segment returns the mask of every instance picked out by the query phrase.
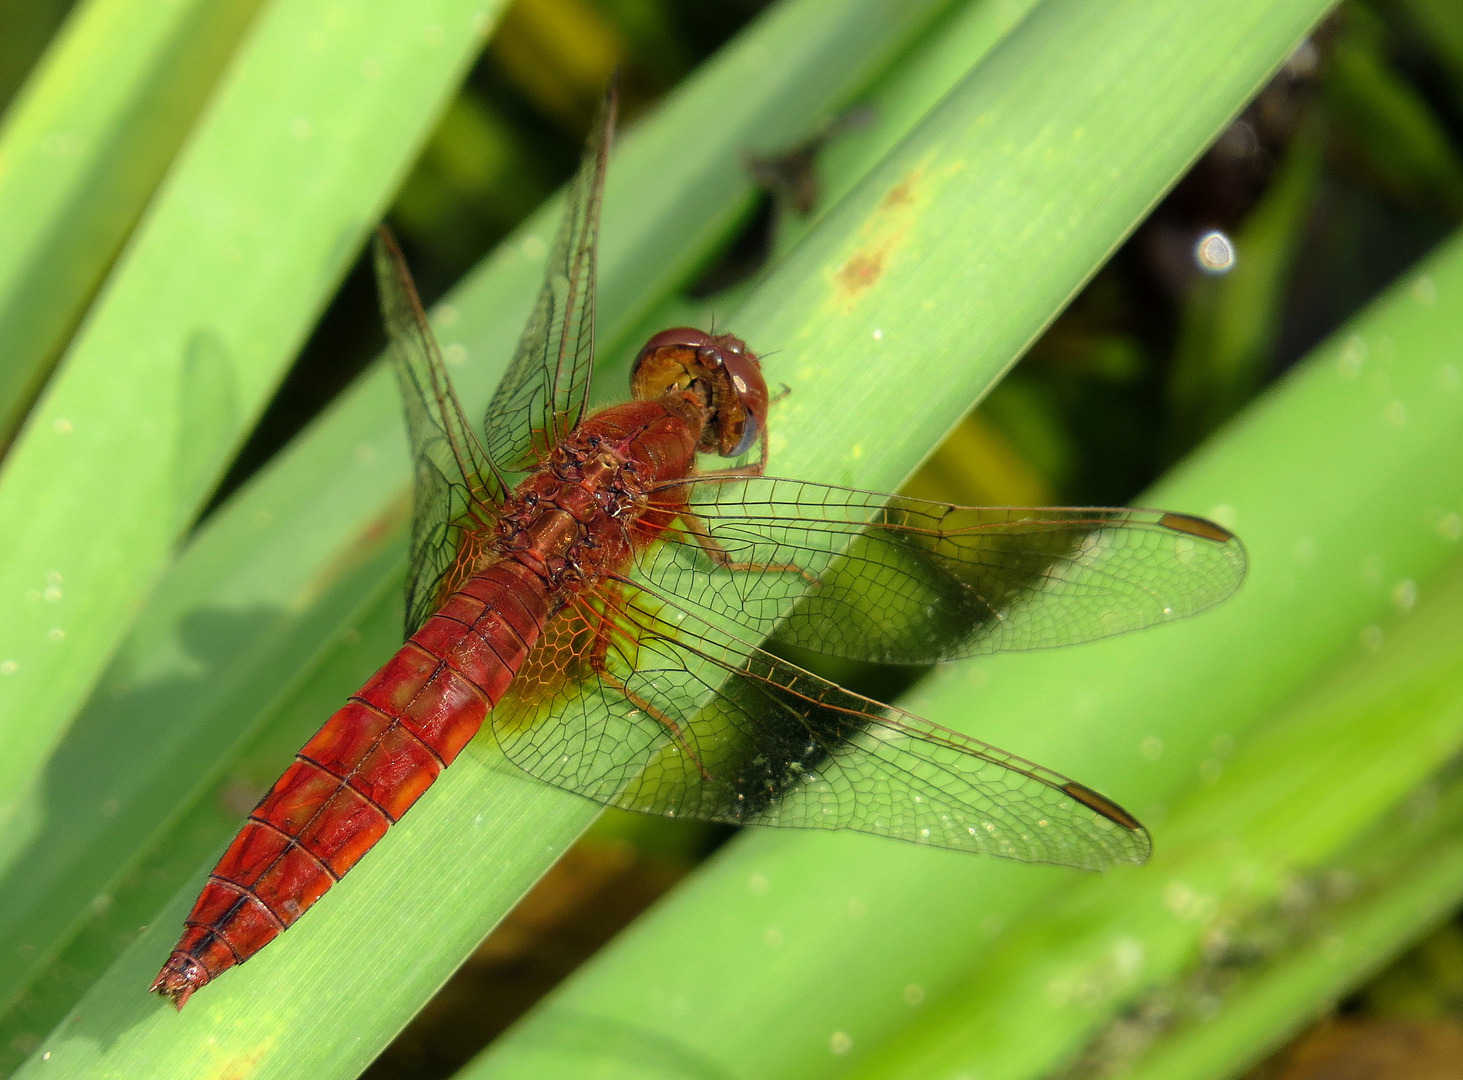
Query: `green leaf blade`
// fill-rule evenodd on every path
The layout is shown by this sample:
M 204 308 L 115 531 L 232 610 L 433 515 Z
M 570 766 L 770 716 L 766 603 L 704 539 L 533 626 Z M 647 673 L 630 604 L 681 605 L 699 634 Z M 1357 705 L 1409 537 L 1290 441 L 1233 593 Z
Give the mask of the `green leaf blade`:
M 123 804 L 113 818 L 50 819 L 16 863 L 11 877 L 44 873 L 45 885 L 0 888 L 0 932 L 18 960 L 0 969 L 14 1004 L 0 1023 L 7 1041 L 44 1035 L 64 993 L 41 1000 L 49 986 L 105 966 L 147 921 L 147 935 L 91 993 L 86 1013 L 110 1023 L 145 1000 L 157 1025 L 139 1053 L 187 1072 L 210 1047 L 212 1028 L 187 1024 L 203 997 L 196 997 L 181 1021 L 144 991 L 170 947 L 207 868 L 183 885 L 169 850 L 197 843 L 196 833 L 211 829 L 220 848 L 237 827 L 216 803 L 231 774 L 267 785 L 333 707 L 399 644 L 400 570 L 388 556 L 400 536 L 408 489 L 408 460 L 391 373 L 381 368 L 367 376 L 207 524 L 170 573 L 88 708 L 88 730 L 67 741 L 67 757 L 104 755 L 147 695 L 186 685 L 158 714 L 160 757 L 114 754 L 96 798 Z M 678 268 L 693 264 L 752 192 L 737 163 L 749 138 L 799 134 L 874 73 L 938 12 L 942 4 L 857 6 L 807 1 L 778 8 L 702 72 L 657 116 L 624 137 L 612 165 L 602 249 L 601 327 L 622 327 L 654 303 Z M 465 848 L 429 847 L 408 861 L 427 889 L 406 907 L 439 912 L 441 923 L 402 918 L 399 898 L 378 888 L 404 873 L 394 861 L 362 895 L 336 892 L 317 915 L 339 905 L 346 936 L 303 941 L 304 953 L 290 957 L 293 933 L 268 951 L 285 988 L 260 991 L 250 980 L 257 963 L 208 988 L 209 998 L 232 1002 L 241 1045 L 288 1030 L 270 1067 L 292 1076 L 300 1054 L 338 1053 L 329 1068 L 350 1076 L 401 1026 L 578 830 L 574 824 L 554 846 L 526 824 L 509 856 L 528 868 L 514 875 L 491 873 L 445 906 L 429 885 L 485 858 L 474 833 Z M 542 273 L 543 250 L 558 212 L 550 205 L 451 293 L 435 314 L 440 339 L 468 409 L 478 413 L 503 369 Z M 497 806 L 497 781 L 468 758 L 450 771 L 473 796 L 469 817 Z M 317 1003 L 360 976 L 374 1007 L 353 1009 L 349 1026 Z M 409 935 L 399 949 L 422 978 L 397 979 L 396 968 L 376 965 L 376 943 L 397 932 Z M 218 645 L 197 656 L 187 646 L 199 618 L 218 628 Z M 184 792 L 172 822 L 166 800 L 134 794 L 145 789 Z M 797 77 L 763 85 L 751 77 L 768 64 Z M 104 916 L 89 909 L 99 893 L 116 901 Z M 731 111 L 736 123 L 718 129 L 706 117 Z M 383 846 L 351 879 L 390 855 Z M 73 791 L 80 780 L 57 778 L 54 790 Z M 178 894 L 154 921 L 153 908 L 176 889 Z M 83 842 L 84 860 L 58 848 Z
M 0 536 L 0 592 L 11 599 L 16 616 L 0 630 L 0 738 L 6 750 L 0 774 L 0 819 L 10 818 L 30 793 L 39 768 L 124 633 L 132 617 L 302 340 L 487 26 L 488 5 L 470 0 L 356 8 L 346 19 L 336 9 L 283 0 L 262 18 L 0 473 L 0 518 L 25 524 Z

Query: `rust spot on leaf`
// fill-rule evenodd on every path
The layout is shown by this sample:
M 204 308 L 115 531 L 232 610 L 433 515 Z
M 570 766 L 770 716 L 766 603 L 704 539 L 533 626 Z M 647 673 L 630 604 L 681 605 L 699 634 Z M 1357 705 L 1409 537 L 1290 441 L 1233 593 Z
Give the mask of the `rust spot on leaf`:
M 851 298 L 856 297 L 872 287 L 883 274 L 886 249 L 882 247 L 860 251 L 844 263 L 837 273 L 837 280 L 840 287 Z
M 911 204 L 914 200 L 914 190 L 917 179 L 917 174 L 912 174 L 888 191 L 881 203 L 881 210 L 887 211 Z
M 839 299 L 850 308 L 880 281 L 889 267 L 892 255 L 904 241 L 911 228 L 913 217 L 912 209 L 918 200 L 918 189 L 923 170 L 915 169 L 910 172 L 884 195 L 862 231 L 860 246 L 835 272 L 834 279 Z

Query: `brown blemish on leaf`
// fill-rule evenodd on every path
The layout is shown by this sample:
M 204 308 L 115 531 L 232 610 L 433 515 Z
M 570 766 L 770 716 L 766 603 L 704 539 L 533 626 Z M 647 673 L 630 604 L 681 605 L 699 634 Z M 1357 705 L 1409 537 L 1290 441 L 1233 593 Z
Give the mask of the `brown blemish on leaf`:
M 908 173 L 885 194 L 863 229 L 859 248 L 835 270 L 834 279 L 838 299 L 850 309 L 881 280 L 889 266 L 892 255 L 908 234 L 913 221 L 913 208 L 917 202 L 923 169 L 917 168 Z
M 918 179 L 918 172 L 911 174 L 892 188 L 885 196 L 881 203 L 880 210 L 886 212 L 909 204 L 914 201 L 915 186 Z
M 880 247 L 870 250 L 860 251 L 844 263 L 837 273 L 836 278 L 840 287 L 847 295 L 849 299 L 853 299 L 869 289 L 879 280 L 883 273 L 886 247 Z

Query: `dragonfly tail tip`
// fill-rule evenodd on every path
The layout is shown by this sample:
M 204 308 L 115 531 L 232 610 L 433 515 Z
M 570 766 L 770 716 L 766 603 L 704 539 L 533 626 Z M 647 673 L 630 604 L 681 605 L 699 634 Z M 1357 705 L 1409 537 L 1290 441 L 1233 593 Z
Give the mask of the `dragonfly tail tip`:
M 209 980 L 208 974 L 195 959 L 175 951 L 169 958 L 149 990 L 170 999 L 178 1011 L 182 1009 L 192 994 Z

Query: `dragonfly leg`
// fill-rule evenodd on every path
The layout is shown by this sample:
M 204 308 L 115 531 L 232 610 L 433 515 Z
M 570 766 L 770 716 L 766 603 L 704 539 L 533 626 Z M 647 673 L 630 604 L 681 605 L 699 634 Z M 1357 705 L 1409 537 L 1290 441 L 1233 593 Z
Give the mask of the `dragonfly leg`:
M 699 473 L 696 477 L 697 481 L 721 481 L 764 476 L 769 455 L 769 445 L 767 431 L 765 427 L 757 434 L 760 448 L 759 458 L 756 463 Z
M 720 568 L 736 572 L 772 573 L 777 572 L 797 573 L 810 584 L 817 584 L 818 578 L 795 563 L 760 563 L 734 560 L 726 550 L 715 538 L 702 520 L 692 510 L 684 509 L 679 516 L 685 529 L 696 541 L 708 557 Z
M 589 658 L 590 666 L 602 684 L 616 691 L 663 726 L 676 744 L 696 767 L 706 782 L 713 779 L 686 738 L 679 724 L 672 718 L 630 689 L 626 683 L 611 673 L 606 662 L 611 638 L 616 629 L 610 609 L 619 607 L 618 589 L 612 596 L 607 588 L 599 593 L 606 601 L 606 607 L 600 610 L 590 609 L 590 614 L 580 613 L 586 620 L 597 624 Z

